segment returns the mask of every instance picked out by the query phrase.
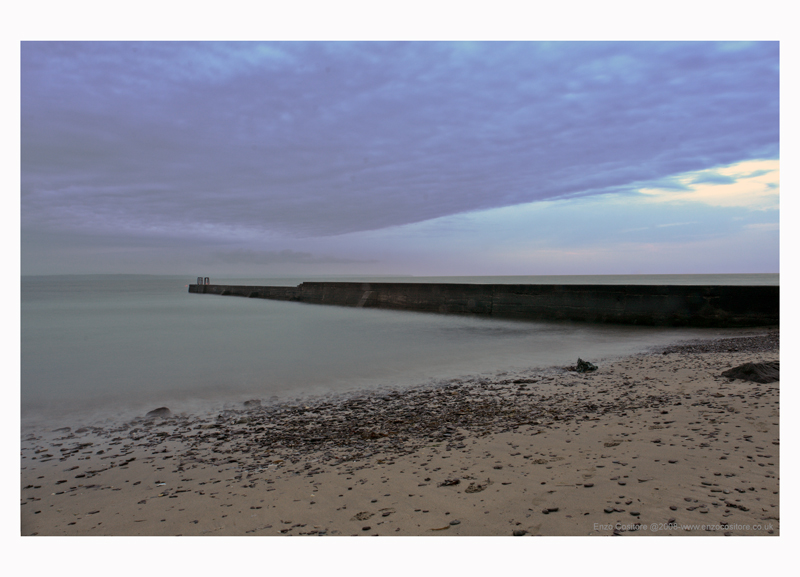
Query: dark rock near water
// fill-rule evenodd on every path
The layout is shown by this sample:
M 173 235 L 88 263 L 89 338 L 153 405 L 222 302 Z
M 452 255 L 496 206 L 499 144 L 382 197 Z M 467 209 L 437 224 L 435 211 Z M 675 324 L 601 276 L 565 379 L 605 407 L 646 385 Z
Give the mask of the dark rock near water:
M 722 376 L 732 379 L 740 379 L 764 384 L 779 381 L 779 360 L 774 362 L 756 363 L 746 363 L 723 372 Z
M 580 358 L 578 358 L 576 366 L 576 371 L 580 373 L 595 371 L 598 367 L 592 363 L 587 361 L 584 361 Z
M 163 417 L 167 417 L 171 415 L 170 409 L 166 407 L 160 407 L 150 411 L 146 414 L 146 418 Z

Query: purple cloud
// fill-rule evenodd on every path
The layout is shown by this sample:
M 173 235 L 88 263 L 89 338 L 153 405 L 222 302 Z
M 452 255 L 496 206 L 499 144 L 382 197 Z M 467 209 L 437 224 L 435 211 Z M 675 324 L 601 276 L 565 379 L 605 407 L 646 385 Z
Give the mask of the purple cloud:
M 62 231 L 92 234 L 107 231 L 139 237 L 215 235 L 228 242 L 236 234 L 274 234 L 308 238 L 380 229 L 444 216 L 534 201 L 630 191 L 650 183 L 667 182 L 676 174 L 717 167 L 747 159 L 779 157 L 778 43 L 653 42 L 329 43 L 234 43 L 26 42 L 22 44 L 22 230 L 32 233 Z

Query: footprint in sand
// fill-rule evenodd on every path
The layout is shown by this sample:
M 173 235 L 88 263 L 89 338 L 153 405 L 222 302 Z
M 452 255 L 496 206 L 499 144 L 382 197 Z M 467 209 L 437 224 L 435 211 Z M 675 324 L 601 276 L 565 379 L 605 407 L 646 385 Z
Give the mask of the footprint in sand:
M 475 493 L 480 492 L 486 489 L 492 482 L 487 480 L 486 484 L 480 484 L 472 483 L 465 489 L 465 493 Z

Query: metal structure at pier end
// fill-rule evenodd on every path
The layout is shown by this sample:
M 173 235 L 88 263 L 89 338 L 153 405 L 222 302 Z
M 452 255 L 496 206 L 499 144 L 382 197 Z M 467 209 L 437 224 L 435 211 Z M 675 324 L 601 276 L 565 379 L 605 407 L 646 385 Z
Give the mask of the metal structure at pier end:
M 237 296 L 318 304 L 453 314 L 463 314 L 514 319 L 569 321 L 664 326 L 720 327 L 779 326 L 779 286 L 591 285 L 398 283 L 323 282 L 304 282 L 296 287 L 199 284 L 189 285 L 189 293 Z

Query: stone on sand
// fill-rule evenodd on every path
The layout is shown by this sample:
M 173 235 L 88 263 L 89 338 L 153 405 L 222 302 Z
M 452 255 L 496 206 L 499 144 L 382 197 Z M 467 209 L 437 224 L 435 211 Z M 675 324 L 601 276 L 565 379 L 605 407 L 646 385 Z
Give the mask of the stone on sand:
M 746 363 L 723 372 L 722 376 L 732 379 L 740 379 L 764 384 L 779 381 L 779 361 L 755 363 Z

